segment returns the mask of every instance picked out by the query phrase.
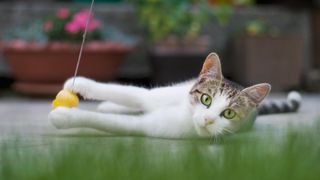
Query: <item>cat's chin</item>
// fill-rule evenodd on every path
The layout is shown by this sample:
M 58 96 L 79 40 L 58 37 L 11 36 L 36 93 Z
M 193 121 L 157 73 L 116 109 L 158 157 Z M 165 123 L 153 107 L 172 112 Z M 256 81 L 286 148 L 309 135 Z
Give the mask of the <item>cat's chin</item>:
M 209 138 L 213 136 L 210 132 L 208 128 L 206 127 L 195 126 L 196 131 L 198 135 L 199 136 L 205 138 Z

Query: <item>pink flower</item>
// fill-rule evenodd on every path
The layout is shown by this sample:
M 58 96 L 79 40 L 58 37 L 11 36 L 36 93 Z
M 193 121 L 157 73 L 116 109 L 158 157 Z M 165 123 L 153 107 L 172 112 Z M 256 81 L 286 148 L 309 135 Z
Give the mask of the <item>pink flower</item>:
M 70 13 L 69 9 L 65 8 L 61 8 L 63 9 L 59 9 L 56 14 L 56 15 L 59 19 L 63 20 L 69 17 Z
M 88 32 L 91 32 L 101 27 L 101 22 L 96 20 L 91 20 L 89 24 L 88 25 Z
M 89 11 L 85 10 L 81 11 L 79 13 L 75 14 L 73 18 L 73 22 L 79 24 L 77 25 L 82 28 L 81 29 L 83 32 L 85 29 L 86 24 L 87 22 L 87 18 L 89 18 L 89 13 L 90 15 Z M 90 21 L 88 25 L 88 32 L 91 32 L 101 27 L 101 22 L 92 18 L 93 17 L 90 17 Z
M 64 28 L 65 28 L 65 31 L 70 34 L 75 34 L 79 32 L 80 32 L 81 28 L 76 22 L 72 21 L 68 23 L 67 23 Z
M 46 21 L 45 23 L 44 21 L 43 28 L 45 32 L 50 32 L 53 28 L 53 23 L 50 21 Z
M 86 24 L 87 22 L 87 18 L 89 18 L 89 11 L 85 10 L 84 10 L 77 13 L 73 16 L 72 21 L 66 24 L 65 27 L 65 31 L 70 34 L 74 34 L 85 31 Z M 101 27 L 101 22 L 90 17 L 90 21 L 88 25 L 88 32 L 91 32 Z
M 83 29 L 85 28 L 87 19 L 89 15 L 89 11 L 85 10 L 81 11 L 75 14 L 73 18 L 73 21 L 76 23 Z

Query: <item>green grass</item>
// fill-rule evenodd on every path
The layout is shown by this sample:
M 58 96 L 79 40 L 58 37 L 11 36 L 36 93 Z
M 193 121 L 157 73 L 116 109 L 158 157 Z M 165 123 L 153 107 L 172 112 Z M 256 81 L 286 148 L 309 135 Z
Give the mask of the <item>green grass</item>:
M 219 143 L 213 144 L 205 140 L 170 140 L 134 137 L 45 137 L 40 141 L 18 137 L 14 142 L 6 141 L 0 145 L 0 180 L 38 180 L 75 179 L 79 180 L 98 179 L 192 179 L 249 180 L 269 180 L 277 179 L 304 180 L 319 179 L 320 165 L 320 124 L 310 128 L 301 129 L 291 128 L 282 133 L 272 131 L 254 132 L 227 137 Z

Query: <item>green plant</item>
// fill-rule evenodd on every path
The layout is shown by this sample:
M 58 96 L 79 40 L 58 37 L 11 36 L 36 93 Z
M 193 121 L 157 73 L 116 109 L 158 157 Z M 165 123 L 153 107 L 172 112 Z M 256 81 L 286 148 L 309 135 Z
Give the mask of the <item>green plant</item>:
M 137 14 L 141 24 L 147 28 L 151 41 L 154 42 L 160 41 L 170 36 L 174 36 L 179 38 L 192 39 L 198 36 L 201 30 L 202 26 L 209 20 L 212 15 L 215 15 L 221 23 L 225 23 L 231 13 L 230 5 L 226 4 L 220 5 L 213 7 L 208 5 L 207 1 L 201 0 L 172 0 L 168 1 L 158 0 L 136 0 L 138 1 L 133 1 L 136 6 L 137 10 Z
M 249 36 L 255 36 L 268 35 L 275 36 L 279 34 L 280 32 L 280 30 L 275 26 L 274 26 L 266 21 L 267 20 L 261 19 L 255 19 L 247 22 L 244 27 L 244 33 Z
M 263 20 L 257 19 L 256 20 L 252 20 L 246 23 L 245 28 L 245 33 L 250 36 L 256 36 L 261 35 L 267 33 L 268 29 L 268 28 L 266 24 Z
M 27 42 L 31 42 L 39 44 L 46 44 L 53 41 L 77 43 L 81 41 L 83 36 L 84 31 L 87 21 L 89 14 L 87 10 L 82 10 L 78 11 L 72 10 L 65 8 L 61 8 L 54 14 L 47 17 L 36 19 L 30 23 L 26 23 L 21 26 L 12 28 L 5 32 L 1 38 L 1 40 L 9 44 L 9 42 L 15 46 L 14 44 L 22 44 Z M 90 22 L 88 25 L 86 41 L 105 41 L 131 45 L 135 44 L 138 40 L 136 38 L 123 34 L 120 30 L 110 25 L 102 24 L 102 21 L 96 19 L 91 16 Z

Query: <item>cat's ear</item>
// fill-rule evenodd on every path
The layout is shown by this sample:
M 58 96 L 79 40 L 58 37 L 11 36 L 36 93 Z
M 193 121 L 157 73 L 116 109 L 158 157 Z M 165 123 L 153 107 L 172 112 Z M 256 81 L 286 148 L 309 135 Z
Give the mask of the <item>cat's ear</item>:
M 200 73 L 200 79 L 207 78 L 214 78 L 220 81 L 222 80 L 223 76 L 222 77 L 221 65 L 220 60 L 217 54 L 215 53 L 210 53 L 207 57 L 203 65 L 202 69 Z
M 242 90 L 242 93 L 247 96 L 256 103 L 259 104 L 269 93 L 271 89 L 271 85 L 267 83 L 262 83 L 260 84 L 256 84 L 258 85 L 251 86 Z

